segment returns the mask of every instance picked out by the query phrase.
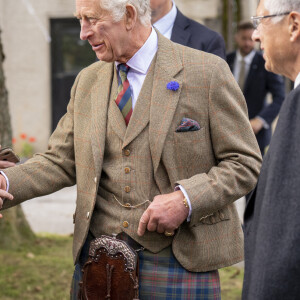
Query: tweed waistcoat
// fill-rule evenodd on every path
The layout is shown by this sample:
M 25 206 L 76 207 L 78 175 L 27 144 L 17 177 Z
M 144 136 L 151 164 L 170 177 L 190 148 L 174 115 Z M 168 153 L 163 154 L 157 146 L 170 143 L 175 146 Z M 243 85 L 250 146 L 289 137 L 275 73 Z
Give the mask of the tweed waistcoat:
M 153 67 L 149 68 L 147 81 L 152 83 L 142 87 L 136 106 L 137 111 L 144 108 L 146 125 L 140 134 L 128 145 L 124 149 L 122 146 L 127 130 L 131 130 L 130 126 L 126 127 L 124 119 L 115 101 L 117 90 L 117 76 L 115 70 L 111 91 L 108 112 L 108 118 L 104 157 L 102 170 L 96 203 L 91 222 L 90 229 L 93 235 L 97 237 L 103 234 L 108 235 L 117 234 L 124 231 L 147 249 L 153 252 L 157 252 L 170 245 L 173 238 L 168 238 L 161 234 L 154 232 L 148 232 L 142 237 L 137 236 L 137 230 L 140 218 L 154 197 L 161 193 L 155 182 L 153 174 L 153 168 L 150 150 L 149 139 L 149 117 L 150 111 L 148 108 L 150 104 L 147 95 L 151 94 L 152 86 L 153 81 L 148 79 L 153 76 Z M 139 116 L 132 114 L 132 121 Z M 173 189 L 170 185 L 167 190 L 172 191 Z M 166 182 L 170 182 L 169 181 L 166 173 Z M 117 135 L 115 131 L 119 131 Z

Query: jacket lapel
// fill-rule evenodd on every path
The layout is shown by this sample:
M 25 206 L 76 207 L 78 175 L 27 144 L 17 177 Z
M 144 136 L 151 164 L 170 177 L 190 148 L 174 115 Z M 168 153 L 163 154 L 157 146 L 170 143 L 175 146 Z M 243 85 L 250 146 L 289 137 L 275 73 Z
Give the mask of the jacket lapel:
M 110 94 L 108 91 L 110 91 L 113 78 L 113 72 L 114 64 L 103 64 L 101 69 L 99 70 L 98 75 L 97 82 L 94 87 L 91 93 L 92 110 L 91 131 L 91 142 L 94 161 L 97 179 L 100 177 L 104 153 L 106 131 L 107 129 L 107 117 L 108 105 Z
M 254 57 L 250 66 L 249 72 L 247 77 L 246 80 L 244 88 L 244 93 L 248 87 L 249 87 L 252 80 L 256 78 L 255 77 L 258 67 L 258 54 L 256 53 Z
M 234 72 L 234 64 L 236 60 L 236 52 L 229 54 L 227 58 L 227 62 L 232 73 Z
M 187 45 L 190 38 L 191 34 L 187 29 L 189 26 L 189 21 L 177 8 L 177 15 L 174 24 L 171 37 L 171 40 L 176 43 L 183 45 Z
M 154 175 L 156 173 L 160 160 L 165 140 L 179 100 L 183 81 L 183 75 L 181 71 L 183 68 L 182 62 L 179 54 L 173 43 L 158 33 L 158 46 L 157 59 L 155 64 L 153 85 L 150 110 L 150 117 L 149 134 L 150 148 L 154 170 Z M 172 81 L 176 81 L 179 85 L 179 89 L 175 91 L 167 89 L 167 84 Z

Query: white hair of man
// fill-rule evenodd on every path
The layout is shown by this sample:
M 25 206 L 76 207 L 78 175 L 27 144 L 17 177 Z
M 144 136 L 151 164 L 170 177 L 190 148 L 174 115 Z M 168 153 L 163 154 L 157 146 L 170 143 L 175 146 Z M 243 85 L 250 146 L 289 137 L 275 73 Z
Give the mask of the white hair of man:
M 269 11 L 270 14 L 278 14 L 290 12 L 295 11 L 300 12 L 300 0 L 265 0 L 264 3 L 265 8 Z M 279 16 L 277 17 L 272 19 L 273 22 L 276 23 L 280 21 L 285 17 L 283 16 Z
M 151 15 L 150 0 L 99 0 L 100 2 L 100 7 L 105 10 L 109 12 L 112 16 L 115 22 L 117 22 L 121 20 L 126 12 L 126 4 L 130 4 L 135 7 L 136 10 L 138 15 L 138 20 L 145 26 L 147 26 L 151 24 Z

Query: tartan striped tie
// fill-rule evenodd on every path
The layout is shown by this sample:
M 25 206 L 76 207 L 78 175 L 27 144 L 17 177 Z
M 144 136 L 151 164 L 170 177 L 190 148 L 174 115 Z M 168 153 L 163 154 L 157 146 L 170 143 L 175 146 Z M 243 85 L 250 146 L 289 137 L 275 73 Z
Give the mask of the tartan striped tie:
M 130 118 L 132 114 L 132 100 L 130 87 L 129 82 L 127 78 L 127 74 L 129 70 L 129 66 L 125 64 L 121 64 L 118 66 L 119 72 L 118 77 L 119 81 L 118 90 L 118 94 L 116 100 L 115 100 L 125 120 L 126 126 L 128 125 Z

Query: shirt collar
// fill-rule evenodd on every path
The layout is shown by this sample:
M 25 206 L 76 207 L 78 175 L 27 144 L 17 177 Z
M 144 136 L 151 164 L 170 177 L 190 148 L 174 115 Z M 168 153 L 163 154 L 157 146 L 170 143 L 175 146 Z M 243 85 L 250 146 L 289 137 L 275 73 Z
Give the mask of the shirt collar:
M 256 52 L 257 51 L 253 50 L 247 55 L 243 57 L 238 49 L 237 54 L 237 58 L 239 62 L 243 60 L 244 58 L 245 63 L 249 65 L 251 64 Z
M 177 15 L 177 11 L 176 6 L 174 1 L 172 1 L 172 9 L 164 16 L 152 25 L 163 35 L 164 35 L 172 28 L 175 21 Z
M 300 72 L 296 78 L 294 85 L 294 89 L 296 89 L 300 84 Z
M 144 44 L 134 55 L 126 64 L 131 68 L 131 70 L 144 74 L 147 74 L 147 72 L 149 68 L 153 58 L 155 55 L 157 51 L 158 47 L 158 37 L 156 32 L 152 26 L 152 30 L 150 35 Z M 115 63 L 116 67 L 120 64 L 120 63 L 116 61 Z

